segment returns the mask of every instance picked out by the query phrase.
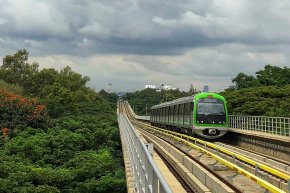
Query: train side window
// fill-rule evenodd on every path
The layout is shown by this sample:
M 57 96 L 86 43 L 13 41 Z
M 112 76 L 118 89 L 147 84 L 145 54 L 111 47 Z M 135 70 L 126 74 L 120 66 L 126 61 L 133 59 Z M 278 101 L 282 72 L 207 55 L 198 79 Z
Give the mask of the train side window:
M 157 121 L 159 121 L 160 111 L 159 107 L 157 110 Z
M 183 115 L 183 104 L 179 104 L 179 115 Z
M 173 116 L 174 110 L 174 106 L 170 106 L 170 112 L 171 110 L 170 115 Z
M 168 109 L 168 122 L 171 122 L 171 106 L 169 106 Z
M 184 107 L 185 105 L 184 109 L 184 113 L 185 115 L 189 115 L 190 109 L 189 111 L 190 107 L 190 104 L 189 103 L 185 103 Z
M 193 110 L 192 107 L 193 109 L 192 103 L 188 103 L 187 106 L 188 104 L 188 115 L 192 115 L 191 114 Z
M 175 107 L 174 111 L 174 115 L 178 115 L 178 105 L 173 106 Z
M 174 105 L 174 123 L 177 123 L 178 121 L 178 105 Z
M 190 111 L 192 112 L 194 108 L 194 103 L 192 101 L 190 104 Z

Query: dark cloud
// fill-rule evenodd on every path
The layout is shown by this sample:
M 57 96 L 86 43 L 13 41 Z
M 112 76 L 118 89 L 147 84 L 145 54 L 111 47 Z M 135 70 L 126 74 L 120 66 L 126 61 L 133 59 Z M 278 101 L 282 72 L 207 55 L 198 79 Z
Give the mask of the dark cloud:
M 58 65 L 55 57 L 63 62 L 71 63 L 81 72 L 91 74 L 97 74 L 104 79 L 117 80 L 116 76 L 120 77 L 122 83 L 128 87 L 135 88 L 132 79 L 139 79 L 135 83 L 139 85 L 145 84 L 151 81 L 155 83 L 168 82 L 182 88 L 181 83 L 198 81 L 197 86 L 204 83 L 213 84 L 217 79 L 216 88 L 229 83 L 232 77 L 241 71 L 248 73 L 253 73 L 269 63 L 282 66 L 289 65 L 290 35 L 287 30 L 290 26 L 290 1 L 239 0 L 235 1 L 218 0 L 214 1 L 206 0 L 201 1 L 163 0 L 114 0 L 110 1 L 102 0 L 98 1 L 92 0 L 83 1 L 79 0 L 63 1 L 52 0 L 48 1 L 28 0 L 22 1 L 0 0 L 0 56 L 13 53 L 19 49 L 26 48 L 35 57 L 46 65 Z M 106 84 L 100 78 L 93 78 L 100 84 Z M 119 88 L 126 88 L 120 84 Z
M 56 49 L 53 45 L 45 44 L 45 54 L 48 49 L 67 54 L 67 50 L 82 53 L 85 48 L 87 54 L 101 53 L 105 54 L 118 53 L 153 54 L 179 54 L 190 48 L 223 44 L 234 42 L 250 44 L 270 44 L 290 41 L 290 36 L 286 29 L 290 27 L 290 19 L 287 11 L 290 3 L 271 1 L 264 2 L 240 1 L 231 2 L 223 1 L 192 1 L 188 2 L 171 0 L 149 1 L 128 0 L 120 1 L 79 1 L 75 0 L 68 3 L 64 1 L 44 1 L 28 0 L 20 3 L 12 0 L 2 0 L 0 4 L 0 37 L 7 37 L 14 38 L 19 37 L 33 41 L 40 41 L 44 42 L 53 40 L 59 44 L 60 49 Z M 83 44 L 84 38 L 87 44 Z

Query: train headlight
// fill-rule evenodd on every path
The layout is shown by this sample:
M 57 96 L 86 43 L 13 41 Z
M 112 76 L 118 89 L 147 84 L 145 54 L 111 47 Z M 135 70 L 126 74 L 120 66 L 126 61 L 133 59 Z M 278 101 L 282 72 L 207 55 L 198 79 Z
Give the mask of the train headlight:
M 217 130 L 216 132 L 216 129 L 210 129 L 209 128 L 208 133 L 213 135 L 216 134 Z

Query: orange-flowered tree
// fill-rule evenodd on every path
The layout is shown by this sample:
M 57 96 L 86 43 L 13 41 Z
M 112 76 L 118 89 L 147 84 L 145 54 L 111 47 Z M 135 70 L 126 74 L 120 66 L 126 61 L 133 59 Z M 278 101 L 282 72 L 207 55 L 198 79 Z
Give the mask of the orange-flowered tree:
M 15 131 L 23 129 L 27 127 L 41 128 L 44 129 L 47 123 L 48 117 L 45 106 L 44 106 L 35 100 L 26 98 L 15 94 L 6 90 L 0 90 L 0 123 L 1 133 L 4 140 L 9 136 L 12 137 Z

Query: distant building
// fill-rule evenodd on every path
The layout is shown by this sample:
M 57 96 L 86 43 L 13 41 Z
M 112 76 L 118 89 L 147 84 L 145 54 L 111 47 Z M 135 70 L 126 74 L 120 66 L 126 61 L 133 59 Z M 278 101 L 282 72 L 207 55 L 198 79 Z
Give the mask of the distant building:
M 145 85 L 145 89 L 149 88 L 152 89 L 156 89 L 156 85 Z
M 178 89 L 171 86 L 162 84 L 159 89 L 162 90 L 176 90 Z
M 154 89 L 159 92 L 162 90 L 180 90 L 177 88 L 175 88 L 171 86 L 162 84 L 162 85 L 158 87 L 155 85 L 145 85 L 145 89 L 150 88 L 150 89 Z
M 203 92 L 209 92 L 209 86 L 208 85 L 204 85 L 204 89 Z

